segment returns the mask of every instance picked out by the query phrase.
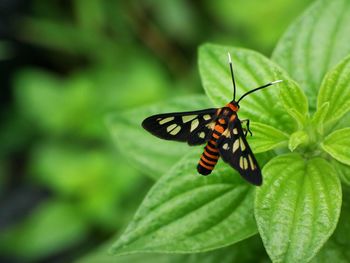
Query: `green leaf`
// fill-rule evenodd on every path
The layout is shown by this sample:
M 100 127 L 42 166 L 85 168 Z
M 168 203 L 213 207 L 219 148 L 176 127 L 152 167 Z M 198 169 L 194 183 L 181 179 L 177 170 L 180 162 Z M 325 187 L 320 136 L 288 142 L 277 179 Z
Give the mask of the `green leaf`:
M 331 123 L 338 120 L 346 114 L 350 109 L 350 56 L 346 58 L 332 70 L 327 74 L 322 84 L 318 95 L 318 99 L 317 104 L 320 108 L 324 103 L 329 102 L 329 109 L 326 115 L 325 119 L 327 123 Z
M 333 132 L 334 131 L 339 130 L 339 129 L 346 128 L 350 127 L 350 112 L 348 112 L 348 113 L 344 115 L 341 119 L 334 124 L 333 123 L 330 127 L 329 125 L 328 128 L 331 128 Z
M 281 68 L 267 58 L 257 52 L 245 49 L 223 46 L 209 44 L 205 44 L 199 48 L 199 65 L 200 73 L 204 88 L 208 96 L 216 105 L 221 107 L 232 100 L 232 95 L 233 91 L 229 67 L 227 61 L 227 52 L 231 52 L 237 87 L 237 99 L 246 92 L 252 89 L 278 79 L 282 79 L 283 82 L 254 94 L 250 95 L 240 102 L 241 109 L 239 113 L 241 117 L 250 119 L 257 122 L 264 123 L 284 131 L 288 131 L 292 130 L 294 125 L 292 119 L 285 111 L 279 99 L 279 89 L 288 88 L 296 84 L 290 78 Z
M 335 131 L 327 136 L 324 140 L 321 145 L 322 148 L 334 158 L 340 162 L 344 163 L 345 164 L 350 165 L 350 154 L 349 156 L 350 148 L 350 128 L 346 128 Z
M 122 153 L 126 155 L 130 161 L 142 171 L 156 179 L 169 170 L 169 168 L 182 158 L 184 154 L 197 149 L 191 148 L 185 143 L 161 140 L 145 131 L 141 126 L 142 120 L 151 115 L 160 113 L 192 110 L 210 108 L 210 104 L 205 96 L 198 95 L 182 98 L 178 98 L 150 106 L 139 108 L 122 114 L 118 113 L 110 115 L 107 121 L 108 126 L 114 140 Z
M 308 103 L 307 98 L 305 94 L 298 84 L 294 82 L 290 81 L 287 86 L 287 87 L 280 89 L 280 98 L 285 109 L 297 122 L 299 127 L 304 125 L 308 116 Z
M 342 181 L 343 182 L 349 186 L 350 186 L 350 166 L 343 164 L 334 159 L 332 159 L 331 162 L 334 167 L 338 173 L 339 176 Z
M 275 128 L 268 125 L 262 124 L 263 123 L 252 122 L 251 125 L 251 130 L 253 134 L 254 135 L 250 137 L 248 134 L 248 141 L 254 153 L 258 153 L 265 152 L 284 145 L 287 145 L 288 138 L 288 134 L 285 133 Z
M 286 110 L 290 116 L 294 119 L 297 125 L 297 129 L 303 129 L 306 125 L 306 121 L 308 120 L 308 116 L 303 115 L 298 111 L 294 108 L 286 108 Z
M 257 233 L 253 212 L 253 205 L 254 187 L 246 183 L 232 168 L 225 164 L 215 168 L 212 174 L 206 177 L 198 175 L 196 171 L 196 164 L 200 156 L 199 151 L 195 154 L 192 153 L 186 156 L 166 174 L 159 179 L 145 198 L 134 218 L 125 231 L 111 249 L 111 252 L 120 255 L 145 252 L 170 253 L 187 253 L 202 252 L 215 249 L 233 244 Z
M 299 154 L 285 154 L 277 157 L 271 160 L 263 169 L 264 183 L 256 192 L 255 207 L 255 214 L 259 231 L 268 254 L 273 262 L 307 262 L 311 260 L 333 232 L 337 224 L 340 211 L 342 196 L 340 183 L 337 175 L 334 169 L 328 162 L 321 158 L 313 158 L 305 161 Z
M 305 131 L 302 130 L 292 133 L 289 139 L 288 146 L 289 150 L 293 152 L 297 147 L 303 144 L 305 144 L 309 141 L 309 137 L 307 133 Z
M 344 57 L 350 53 L 349 37 L 350 33 L 350 2 L 347 0 L 318 0 L 293 24 L 290 27 L 279 42 L 272 56 L 275 61 L 286 69 L 291 75 L 302 87 L 305 91 L 311 107 L 315 107 L 317 91 L 326 72 Z
M 180 263 L 178 262 L 186 263 L 214 263 L 212 262 L 229 263 L 235 262 L 246 263 L 255 262 L 262 259 L 269 260 L 258 234 L 252 237 L 230 246 L 203 253 L 187 254 L 152 254 L 152 253 L 123 256 L 117 258 L 106 253 L 106 245 L 80 260 L 77 261 L 80 263 L 112 263 L 116 262 L 121 263 L 130 263 L 128 262 L 137 263 Z
M 328 101 L 324 103 L 319 107 L 318 106 L 317 110 L 313 116 L 311 121 L 312 125 L 316 127 L 317 132 L 322 135 L 323 135 L 324 131 L 324 123 L 326 116 L 328 112 L 329 107 L 329 103 Z
M 349 240 L 350 232 L 350 194 L 348 191 L 344 191 L 343 195 L 343 199 L 342 210 L 337 227 L 334 233 L 314 259 L 313 262 L 316 263 L 324 263 L 333 262 L 342 263 L 346 263 L 350 262 L 350 249 L 349 251 L 350 243 L 350 238 Z

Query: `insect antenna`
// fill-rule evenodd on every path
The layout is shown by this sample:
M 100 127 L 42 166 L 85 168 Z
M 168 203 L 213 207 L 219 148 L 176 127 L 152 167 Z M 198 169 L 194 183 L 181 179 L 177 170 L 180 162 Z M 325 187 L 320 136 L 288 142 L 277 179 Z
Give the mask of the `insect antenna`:
M 236 87 L 234 75 L 232 63 L 231 56 L 229 52 L 228 53 L 228 59 L 230 67 L 231 74 L 233 86 L 233 101 L 235 101 L 236 91 Z
M 259 87 L 249 91 L 242 95 L 238 101 L 237 100 L 237 104 L 246 96 L 249 94 L 250 94 L 256 91 L 270 86 L 281 82 L 284 80 L 277 80 L 275 81 L 274 81 Z

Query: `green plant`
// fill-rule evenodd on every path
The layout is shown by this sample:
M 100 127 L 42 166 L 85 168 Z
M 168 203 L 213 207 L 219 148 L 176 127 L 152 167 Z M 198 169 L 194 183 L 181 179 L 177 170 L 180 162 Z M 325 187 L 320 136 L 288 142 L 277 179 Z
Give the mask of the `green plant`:
M 278 43 L 271 60 L 256 52 L 246 49 L 206 44 L 199 48 L 199 66 L 204 88 L 211 103 L 201 96 L 177 99 L 146 109 L 140 109 L 120 115 L 115 115 L 108 120 L 114 136 L 129 157 L 154 179 L 158 179 L 144 200 L 131 223 L 112 247 L 112 253 L 123 255 L 143 252 L 172 253 L 192 253 L 209 251 L 232 245 L 232 254 L 237 243 L 259 233 L 269 256 L 273 262 L 326 262 L 331 255 L 333 262 L 348 262 L 350 258 L 347 248 L 350 244 L 345 236 L 350 234 L 348 211 L 344 210 L 340 213 L 342 201 L 346 209 L 349 205 L 348 193 L 342 197 L 341 179 L 346 192 L 350 178 L 350 131 L 349 127 L 350 86 L 349 82 L 350 64 L 348 37 L 350 33 L 350 2 L 346 0 L 318 0 L 289 29 Z M 231 100 L 231 82 L 225 56 L 228 51 L 232 54 L 239 92 L 243 93 L 256 86 L 277 79 L 285 80 L 279 87 L 273 87 L 247 98 L 241 105 L 240 117 L 251 119 L 254 136 L 248 139 L 263 168 L 264 183 L 262 187 L 256 188 L 249 185 L 241 179 L 237 173 L 225 164 L 219 163 L 213 174 L 207 177 L 197 176 L 195 169 L 202 147 L 192 148 L 177 143 L 160 141 L 141 130 L 140 125 L 142 119 L 150 114 L 172 110 L 192 110 L 214 105 L 221 106 Z M 169 170 L 171 163 L 176 164 Z

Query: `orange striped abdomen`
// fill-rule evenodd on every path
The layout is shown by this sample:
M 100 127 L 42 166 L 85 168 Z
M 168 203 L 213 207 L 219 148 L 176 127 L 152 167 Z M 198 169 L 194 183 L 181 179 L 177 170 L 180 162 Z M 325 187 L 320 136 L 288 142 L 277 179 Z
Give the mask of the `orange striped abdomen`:
M 220 156 L 217 147 L 217 141 L 220 137 L 223 132 L 224 132 L 224 127 L 221 125 L 226 123 L 223 119 L 220 119 L 216 125 L 215 125 L 213 133 L 211 138 L 208 142 L 204 149 L 197 167 L 198 172 L 203 175 L 207 175 L 211 173 L 217 163 Z

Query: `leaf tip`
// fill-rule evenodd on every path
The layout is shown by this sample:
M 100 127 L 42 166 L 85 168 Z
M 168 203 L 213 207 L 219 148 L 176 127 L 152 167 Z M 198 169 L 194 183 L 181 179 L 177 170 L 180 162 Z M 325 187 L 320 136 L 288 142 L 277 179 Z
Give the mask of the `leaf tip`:
M 301 130 L 292 134 L 289 139 L 288 146 L 289 150 L 292 152 L 298 147 L 303 144 L 307 144 L 308 140 L 309 142 L 309 137 L 307 133 L 305 131 Z
M 295 152 L 294 151 L 296 148 L 296 146 L 292 145 L 290 143 L 288 144 L 288 148 L 291 152 Z

